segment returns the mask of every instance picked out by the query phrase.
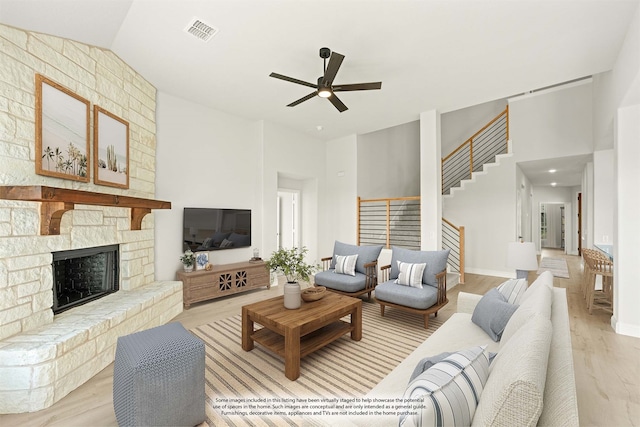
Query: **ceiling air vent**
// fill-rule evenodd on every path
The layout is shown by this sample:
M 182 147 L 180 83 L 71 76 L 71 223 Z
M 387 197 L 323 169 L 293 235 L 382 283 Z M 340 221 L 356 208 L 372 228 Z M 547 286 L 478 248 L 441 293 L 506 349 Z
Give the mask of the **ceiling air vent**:
M 193 18 L 191 22 L 185 29 L 186 32 L 201 40 L 206 42 L 210 40 L 216 33 L 217 35 L 218 30 L 211 26 L 205 23 L 201 19 Z

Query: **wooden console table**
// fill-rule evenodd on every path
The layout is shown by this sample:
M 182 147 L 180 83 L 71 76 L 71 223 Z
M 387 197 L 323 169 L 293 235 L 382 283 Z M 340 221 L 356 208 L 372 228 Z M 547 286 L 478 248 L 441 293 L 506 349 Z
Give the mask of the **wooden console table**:
M 178 271 L 176 279 L 183 282 L 183 303 L 185 309 L 189 309 L 192 303 L 210 300 L 224 296 L 243 292 L 265 286 L 270 289 L 270 275 L 264 261 L 248 261 L 230 264 L 214 265 L 211 271 L 202 270 L 190 272 Z

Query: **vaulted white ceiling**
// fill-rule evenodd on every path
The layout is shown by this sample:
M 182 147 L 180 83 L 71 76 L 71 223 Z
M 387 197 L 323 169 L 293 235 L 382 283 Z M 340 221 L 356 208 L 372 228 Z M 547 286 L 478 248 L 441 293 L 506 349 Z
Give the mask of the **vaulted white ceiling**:
M 0 22 L 28 30 L 47 33 L 111 49 L 161 91 L 249 119 L 272 121 L 325 140 L 355 133 L 365 133 L 418 119 L 420 112 L 436 109 L 445 112 L 606 71 L 612 68 L 638 0 L 463 1 L 401 0 L 229 0 L 0 0 Z M 327 100 L 316 97 L 293 108 L 285 105 L 313 91 L 309 88 L 269 77 L 271 71 L 314 83 L 323 72 L 323 63 L 317 52 L 323 45 L 346 56 L 334 83 L 382 81 L 382 90 L 340 93 L 340 98 L 350 109 L 340 114 Z M 219 30 L 209 43 L 199 40 L 184 31 L 194 16 Z

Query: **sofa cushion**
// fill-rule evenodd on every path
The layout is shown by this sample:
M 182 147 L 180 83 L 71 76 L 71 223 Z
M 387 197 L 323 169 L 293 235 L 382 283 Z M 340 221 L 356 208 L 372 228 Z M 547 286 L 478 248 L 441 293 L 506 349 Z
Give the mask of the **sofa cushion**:
M 428 285 L 423 285 L 419 288 L 410 286 L 397 285 L 394 280 L 390 280 L 376 286 L 375 291 L 375 295 L 376 299 L 418 309 L 426 309 L 437 303 L 437 289 Z
M 579 426 L 576 386 L 572 353 L 572 348 L 570 324 L 566 294 L 566 288 L 553 288 L 554 297 L 552 305 L 552 317 L 553 329 L 546 378 L 544 397 L 544 409 L 537 423 L 542 426 L 562 425 L 567 426 Z
M 383 247 L 382 245 L 368 246 L 362 246 L 352 245 L 336 241 L 335 240 L 334 247 L 333 258 L 330 265 L 330 269 L 335 269 L 336 255 L 352 255 L 357 254 L 358 258 L 356 262 L 356 271 L 363 274 L 366 274 L 366 270 L 364 266 L 369 263 L 377 260 Z
M 355 276 L 355 269 L 356 263 L 358 256 L 357 254 L 353 255 L 344 256 L 338 255 L 336 258 L 335 273 L 342 274 L 346 274 L 351 276 Z
M 551 318 L 551 308 L 553 300 L 553 292 L 551 288 L 543 284 L 535 287 L 530 287 L 527 291 L 527 298 L 521 298 L 522 302 L 514 312 L 506 326 L 502 335 L 500 347 L 504 346 L 516 332 L 520 328 L 535 315 L 540 315 L 547 319 Z
M 507 301 L 512 304 L 519 304 L 522 296 L 526 292 L 528 285 L 527 279 L 511 279 L 504 282 L 496 288 L 504 295 Z
M 452 355 L 454 352 L 444 352 L 433 356 L 429 356 L 424 358 L 419 361 L 410 377 L 409 382 L 413 381 L 417 377 L 431 367 L 437 363 Z
M 391 269 L 389 279 L 398 279 L 399 271 L 397 261 L 412 263 L 425 263 L 426 267 L 424 271 L 422 283 L 435 287 L 439 286 L 435 276 L 446 268 L 450 250 L 432 251 L 416 251 L 393 246 L 392 250 Z
M 481 299 L 476 306 L 472 316 L 472 322 L 479 326 L 490 336 L 493 341 L 500 341 L 503 332 L 509 320 L 518 307 L 517 305 L 509 303 L 501 292 L 496 288 L 491 288 Z
M 411 263 L 406 263 L 398 261 L 399 274 L 397 279 L 396 279 L 395 283 L 402 285 L 417 287 L 421 287 L 422 283 L 423 275 L 426 264 L 422 263 L 415 264 Z
M 421 374 L 409 384 L 402 399 L 409 400 L 422 399 L 420 403 L 424 406 L 416 415 L 406 415 L 400 417 L 400 426 L 470 426 L 473 417 L 489 374 L 489 360 L 485 345 L 459 351 L 447 357 L 442 361 L 437 363 Z
M 348 293 L 362 291 L 366 285 L 366 277 L 364 274 L 356 272 L 354 276 L 342 274 L 336 274 L 333 269 L 317 272 L 314 277 L 315 284 L 318 285 Z
M 552 325 L 550 320 L 541 316 L 534 316 L 516 332 L 510 341 L 501 348 L 490 367 L 490 373 L 473 420 L 472 426 L 535 426 L 542 411 L 543 401 L 552 330 Z
M 535 293 L 538 288 L 542 287 L 546 287 L 552 290 L 553 286 L 553 275 L 550 271 L 545 271 L 540 274 L 536 280 L 529 286 L 520 299 L 520 303 L 522 303 L 533 294 Z

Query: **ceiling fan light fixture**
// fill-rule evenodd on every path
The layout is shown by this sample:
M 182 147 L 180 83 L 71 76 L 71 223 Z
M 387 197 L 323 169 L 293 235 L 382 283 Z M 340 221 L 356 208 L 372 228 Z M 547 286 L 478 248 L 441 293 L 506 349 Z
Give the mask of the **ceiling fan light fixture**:
M 332 94 L 332 92 L 330 88 L 325 87 L 318 89 L 318 96 L 322 98 L 329 98 Z

